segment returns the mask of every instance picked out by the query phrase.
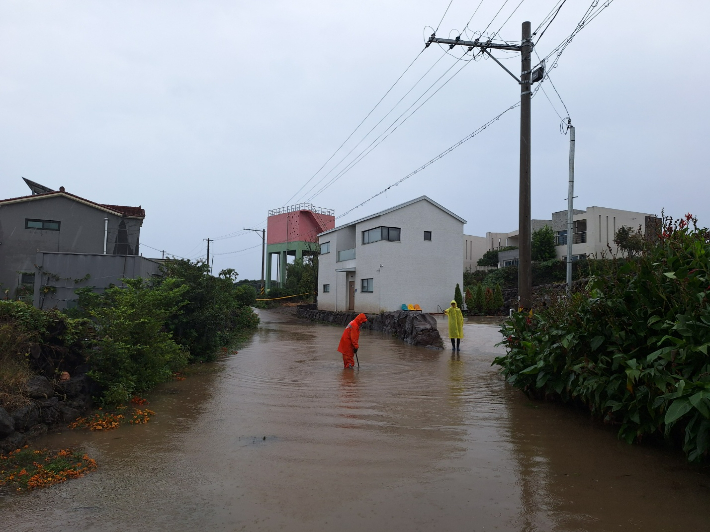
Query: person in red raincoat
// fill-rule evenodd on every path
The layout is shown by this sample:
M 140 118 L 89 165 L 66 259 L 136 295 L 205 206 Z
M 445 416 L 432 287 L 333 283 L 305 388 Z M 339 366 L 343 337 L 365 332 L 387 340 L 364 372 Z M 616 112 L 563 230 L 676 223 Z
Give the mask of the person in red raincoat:
M 366 315 L 361 313 L 347 325 L 341 337 L 338 350 L 342 355 L 345 369 L 354 368 L 354 355 L 358 352 L 359 344 L 360 328 L 362 324 L 367 321 Z

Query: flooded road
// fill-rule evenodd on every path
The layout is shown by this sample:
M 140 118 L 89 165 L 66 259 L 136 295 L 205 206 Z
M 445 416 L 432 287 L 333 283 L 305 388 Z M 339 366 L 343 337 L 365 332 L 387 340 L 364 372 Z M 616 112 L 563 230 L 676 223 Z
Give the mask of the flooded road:
M 157 414 L 146 426 L 126 426 L 107 433 L 63 432 L 36 442 L 38 446 L 83 446 L 100 467 L 86 477 L 44 490 L 0 498 L 0 530 L 17 531 L 262 531 L 424 531 L 493 530 L 508 531 L 709 530 L 710 526 L 710 476 L 684 464 L 682 456 L 661 450 L 629 446 L 616 440 L 615 433 L 566 408 L 531 401 L 505 384 L 490 361 L 500 352 L 497 326 L 467 322 L 459 359 L 452 359 L 450 350 L 439 351 L 409 346 L 378 332 L 362 331 L 359 370 L 345 372 L 336 349 L 342 328 L 303 322 L 275 312 L 261 311 L 262 327 L 238 354 L 197 368 L 187 380 L 169 383 L 147 396 Z

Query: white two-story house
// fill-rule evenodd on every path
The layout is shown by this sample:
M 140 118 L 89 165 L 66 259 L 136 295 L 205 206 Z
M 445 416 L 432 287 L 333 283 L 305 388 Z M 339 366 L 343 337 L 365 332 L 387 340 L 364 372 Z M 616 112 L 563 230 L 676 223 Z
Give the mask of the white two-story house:
M 450 305 L 457 282 L 463 290 L 463 226 L 466 221 L 426 196 L 421 197 L 322 233 L 318 235 L 320 247 L 318 308 L 322 310 L 366 312 L 370 313 L 399 310 L 403 304 L 419 305 L 424 312 L 439 312 Z

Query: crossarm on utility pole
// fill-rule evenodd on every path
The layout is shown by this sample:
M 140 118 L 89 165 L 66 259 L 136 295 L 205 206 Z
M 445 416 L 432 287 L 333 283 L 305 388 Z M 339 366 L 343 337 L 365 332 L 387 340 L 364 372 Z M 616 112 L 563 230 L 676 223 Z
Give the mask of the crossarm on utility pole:
M 482 41 L 468 41 L 457 39 L 444 39 L 436 37 L 432 35 L 427 42 L 427 44 L 436 43 L 443 44 L 465 46 L 486 49 L 497 49 L 515 51 L 521 52 L 523 46 L 518 46 L 505 43 L 495 43 L 488 41 L 480 42 Z

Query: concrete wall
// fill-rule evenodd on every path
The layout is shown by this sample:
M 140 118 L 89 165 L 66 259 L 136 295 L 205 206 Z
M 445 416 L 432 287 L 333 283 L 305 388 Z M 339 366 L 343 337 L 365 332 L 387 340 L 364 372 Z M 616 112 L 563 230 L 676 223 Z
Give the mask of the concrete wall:
M 43 251 L 78 253 L 103 253 L 105 235 L 104 230 L 104 218 L 108 218 L 108 253 L 121 252 L 138 253 L 139 235 L 142 219 L 122 217 L 71 199 L 67 197 L 58 195 L 40 199 L 0 205 L 0 286 L 2 290 L 10 289 L 9 297 L 13 297 L 20 283 L 22 272 L 34 273 L 36 252 Z M 32 219 L 60 221 L 60 231 L 32 229 L 25 229 L 25 219 Z M 121 245 L 116 242 L 122 237 L 127 237 L 127 245 Z
M 572 256 L 584 255 L 588 257 L 600 257 L 604 255 L 608 256 L 618 253 L 618 248 L 614 242 L 615 232 L 623 226 L 628 227 L 635 231 L 640 228 L 644 234 L 646 218 L 649 214 L 637 212 L 593 206 L 584 211 L 577 211 L 573 216 L 573 221 L 587 220 L 586 243 L 573 244 Z M 564 227 L 555 231 L 566 230 L 566 211 L 561 211 L 553 214 L 553 218 L 556 222 L 555 227 L 560 227 L 560 221 L 563 217 L 561 213 L 564 213 Z M 559 260 L 567 257 L 567 245 L 556 246 L 556 253 Z
M 269 216 L 267 222 L 267 244 L 276 244 L 297 241 L 315 241 L 318 234 L 331 229 L 335 227 L 335 219 L 333 216 L 317 213 L 310 211 L 295 211 Z
M 34 261 L 38 268 L 38 272 L 35 277 L 33 306 L 46 309 L 53 308 L 64 309 L 78 298 L 75 293 L 76 288 L 92 287 L 101 292 L 111 284 L 122 286 L 121 278 L 149 278 L 159 274 L 160 263 L 140 256 L 128 255 L 121 256 L 116 255 L 38 252 Z M 41 289 L 46 285 L 54 290 L 47 294 Z
M 477 261 L 490 249 L 490 243 L 488 238 L 469 235 L 463 235 L 464 245 L 464 271 L 486 270 L 489 267 L 481 267 L 477 265 Z
M 456 283 L 463 285 L 463 223 L 426 200 L 421 200 L 410 205 L 357 223 L 353 232 L 351 225 L 319 237 L 320 243 L 331 241 L 331 253 L 319 257 L 319 283 L 318 308 L 324 310 L 348 310 L 348 281 L 353 280 L 356 288 L 354 310 L 360 312 L 374 312 L 398 310 L 402 304 L 419 304 L 425 312 L 437 312 L 439 307 L 446 308 L 453 297 Z M 362 232 L 380 226 L 401 228 L 400 242 L 381 241 L 362 245 Z M 349 244 L 355 236 L 356 259 L 337 263 L 335 250 L 341 247 L 340 237 Z M 361 279 L 373 278 L 373 293 L 361 293 Z M 432 231 L 432 241 L 424 241 L 424 231 Z M 330 293 L 323 293 L 323 284 L 330 284 Z M 356 270 L 336 272 L 342 270 Z

